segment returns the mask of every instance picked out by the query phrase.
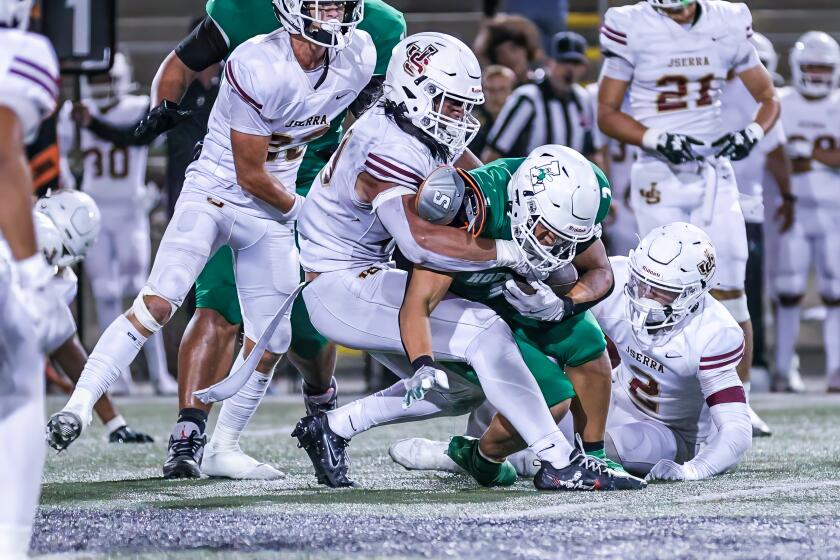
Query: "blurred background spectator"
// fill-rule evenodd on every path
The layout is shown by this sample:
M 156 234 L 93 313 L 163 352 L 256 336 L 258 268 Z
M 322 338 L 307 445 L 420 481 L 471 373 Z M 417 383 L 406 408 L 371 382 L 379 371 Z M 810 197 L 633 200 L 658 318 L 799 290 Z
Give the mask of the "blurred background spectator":
M 534 22 L 538 27 L 542 35 L 543 48 L 547 51 L 551 51 L 550 38 L 559 32 L 566 30 L 566 18 L 568 10 L 568 0 L 483 0 L 485 16 L 494 17 L 498 12 L 520 15 Z
M 521 16 L 503 14 L 494 17 L 483 22 L 473 45 L 473 49 L 483 67 L 492 64 L 506 66 L 513 71 L 519 84 L 531 81 L 531 73 L 533 69 L 539 67 L 545 56 L 542 46 L 540 32 L 534 23 Z
M 502 108 L 505 102 L 511 94 L 516 84 L 516 76 L 510 68 L 499 65 L 491 65 L 483 69 L 482 82 L 485 98 L 485 103 L 477 107 L 474 112 L 481 124 L 479 131 L 469 147 L 474 154 L 481 154 L 486 144 L 487 136 Z

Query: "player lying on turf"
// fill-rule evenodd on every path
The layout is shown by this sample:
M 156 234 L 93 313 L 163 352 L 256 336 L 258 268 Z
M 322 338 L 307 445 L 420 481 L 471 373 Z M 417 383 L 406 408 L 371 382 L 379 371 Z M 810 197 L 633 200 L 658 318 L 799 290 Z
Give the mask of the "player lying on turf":
M 628 471 L 655 480 L 698 480 L 719 474 L 737 465 L 751 447 L 751 424 L 742 385 L 735 369 L 744 352 L 742 331 L 723 305 L 709 295 L 715 270 L 715 251 L 707 235 L 695 226 L 679 222 L 653 229 L 628 257 L 611 257 L 617 290 L 591 310 L 619 353 L 622 363 L 614 370 L 612 400 L 607 426 L 606 446 L 608 457 L 621 462 Z M 446 456 L 447 443 L 418 439 L 398 441 L 399 451 L 391 455 L 407 468 L 455 470 L 457 465 Z M 526 451 L 511 460 L 521 475 L 534 475 L 534 456 Z M 535 307 L 542 307 L 545 303 L 535 296 Z
M 613 277 L 603 244 L 599 240 L 600 224 L 608 214 L 611 200 L 609 186 L 603 172 L 569 147 L 547 145 L 537 149 L 527 158 L 501 160 L 469 172 L 442 167 L 434 172 L 418 195 L 417 209 L 422 218 L 467 228 L 475 235 L 492 238 L 512 238 L 526 246 L 535 246 L 539 241 L 534 232 L 538 225 L 554 225 L 555 230 L 544 229 L 544 235 L 558 235 L 564 242 L 561 250 L 543 251 L 546 262 L 560 269 L 546 280 L 553 283 L 560 273 L 567 294 L 559 298 L 552 293 L 526 295 L 536 289 L 548 289 L 543 283 L 520 284 L 506 268 L 472 273 L 446 274 L 415 267 L 400 313 L 401 336 L 410 360 L 434 363 L 429 339 L 428 316 L 447 292 L 487 305 L 509 324 L 527 365 L 536 378 L 549 405 L 556 403 L 558 392 L 552 388 L 560 383 L 563 395 L 571 395 L 570 378 L 576 391 L 574 414 L 577 433 L 581 434 L 583 448 L 588 454 L 605 460 L 603 441 L 611 388 L 610 365 L 603 333 L 587 309 L 611 292 Z M 450 454 L 482 483 L 491 486 L 506 456 L 524 448 L 523 442 L 496 418 L 482 438 L 453 438 Z M 465 198 L 467 211 L 454 209 L 444 216 L 434 204 L 434 198 L 449 191 L 458 193 L 457 199 Z M 533 298 L 543 299 L 547 306 L 534 309 Z M 569 402 L 563 401 L 564 406 L 555 417 L 565 414 Z M 448 369 L 464 370 L 456 364 L 446 364 Z
M 558 432 L 539 386 L 524 362 L 509 327 L 487 306 L 456 297 L 444 299 L 430 315 L 432 349 L 443 360 L 470 363 L 481 387 L 459 376 L 449 376 L 421 361 L 409 367 L 399 335 L 399 307 L 405 293 L 407 273 L 390 264 L 393 241 L 407 259 L 428 268 L 470 272 L 506 266 L 525 274 L 536 268 L 548 272 L 559 263 L 555 256 L 569 251 L 568 243 L 553 235 L 544 235 L 536 247 L 505 239 L 478 238 L 458 228 L 435 225 L 419 218 L 414 208 L 415 193 L 422 180 L 442 163 L 474 164 L 472 157 L 459 157 L 477 128 L 470 114 L 473 103 L 481 101 L 480 72 L 473 54 L 459 41 L 441 34 L 423 33 L 409 37 L 395 49 L 386 77 L 386 99 L 355 123 L 328 166 L 323 171 L 303 209 L 300 225 L 302 262 L 311 283 L 303 292 L 314 326 L 327 337 L 343 345 L 368 350 L 405 380 L 378 394 L 329 413 L 302 418 L 294 433 L 312 460 L 319 482 L 333 486 L 349 486 L 346 446 L 350 437 L 375 425 L 466 413 L 486 396 L 542 459 L 543 474 L 535 479 L 538 488 L 551 489 L 574 485 L 578 478 L 607 487 L 627 486 L 627 478 L 620 480 L 601 463 L 574 449 Z M 587 167 L 592 180 L 581 198 L 581 213 L 588 222 L 577 232 L 590 237 L 601 195 L 591 168 Z M 456 208 L 460 203 L 442 192 L 432 198 L 439 206 Z M 569 386 L 557 404 L 572 395 Z
M 308 142 L 328 131 L 330 121 L 345 110 L 370 81 L 377 54 L 368 33 L 354 31 L 362 10 L 355 2 L 350 22 L 345 24 L 345 2 L 319 4 L 316 17 L 322 23 L 318 36 L 340 34 L 342 41 L 321 42 L 301 30 L 280 30 L 253 38 L 239 46 L 228 59 L 222 84 L 211 114 L 200 157 L 190 165 L 173 217 L 165 232 L 147 283 L 127 313 L 117 318 L 103 334 L 90 356 L 77 387 L 64 409 L 50 418 L 51 431 L 62 436 L 65 447 L 90 423 L 93 404 L 131 363 L 149 336 L 161 329 L 181 303 L 209 258 L 224 244 L 234 251 L 239 300 L 243 308 L 246 352 L 250 352 L 299 283 L 298 253 L 295 244 L 295 221 L 303 200 L 294 190 L 297 171 Z M 206 436 L 193 429 L 185 438 L 175 438 L 163 470 L 166 477 L 195 476 Z M 257 384 L 267 384 L 275 365 L 290 344 L 289 308 L 272 334 L 251 379 Z M 176 461 L 186 447 L 194 461 Z M 284 14 L 299 19 L 302 14 Z
M 38 244 L 48 262 L 56 272 L 50 284 L 53 289 L 60 293 L 65 305 L 50 327 L 46 341 L 46 347 L 49 358 L 75 383 L 79 378 L 88 356 L 78 337 L 76 326 L 70 307 L 77 294 L 77 278 L 71 266 L 83 260 L 94 242 L 99 230 L 100 215 L 97 205 L 89 195 L 78 191 L 61 191 L 38 201 L 34 218 Z M 113 443 L 140 443 L 153 442 L 153 438 L 131 428 L 117 411 L 107 394 L 103 394 L 93 407 L 106 429 L 109 441 Z M 61 445 L 63 437 L 47 432 L 47 442 L 58 451 L 65 449 Z

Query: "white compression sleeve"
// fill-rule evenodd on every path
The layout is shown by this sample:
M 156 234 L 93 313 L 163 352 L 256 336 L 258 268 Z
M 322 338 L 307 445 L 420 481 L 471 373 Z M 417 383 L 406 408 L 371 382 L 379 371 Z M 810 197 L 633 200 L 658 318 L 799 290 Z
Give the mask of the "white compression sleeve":
M 447 271 L 479 271 L 499 266 L 496 260 L 486 261 L 467 261 L 437 253 L 421 246 L 415 238 L 411 231 L 401 197 L 397 197 L 387 200 L 378 206 L 376 212 L 385 227 L 392 236 L 403 255 L 410 261 L 433 269 Z
M 245 385 L 232 397 L 224 401 L 211 440 L 211 447 L 217 451 L 232 451 L 238 449 L 239 439 L 256 411 L 268 388 L 273 374 L 273 369 L 270 373 L 264 374 L 254 370 Z M 241 349 L 230 371 L 237 371 L 245 362 L 244 353 Z
M 722 473 L 739 463 L 752 446 L 752 428 L 746 403 L 738 402 L 729 402 L 715 405 L 710 407 L 711 417 L 717 429 L 717 433 L 707 441 L 705 446 L 698 455 L 686 463 L 686 466 L 694 468 L 700 480 Z

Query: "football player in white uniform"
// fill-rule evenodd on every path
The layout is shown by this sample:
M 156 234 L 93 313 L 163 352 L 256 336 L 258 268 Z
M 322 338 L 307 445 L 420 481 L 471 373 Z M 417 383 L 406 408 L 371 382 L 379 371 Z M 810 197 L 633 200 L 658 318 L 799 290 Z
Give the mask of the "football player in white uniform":
M 310 283 L 302 292 L 314 326 L 327 338 L 345 346 L 368 350 L 405 380 L 382 392 L 381 406 L 366 408 L 357 426 L 344 409 L 302 418 L 293 433 L 310 457 L 320 483 L 332 486 L 350 486 L 346 446 L 351 436 L 376 424 L 467 412 L 479 399 L 488 398 L 540 457 L 557 490 L 561 481 L 572 485 L 581 476 L 608 484 L 611 477 L 561 436 L 536 383 L 517 349 L 510 328 L 488 307 L 456 297 L 442 300 L 429 317 L 432 345 L 436 358 L 470 363 L 479 378 L 481 388 L 447 375 L 422 358 L 409 365 L 404 356 L 398 317 L 407 282 L 407 271 L 396 269 L 391 261 L 394 243 L 408 261 L 439 270 L 468 271 L 504 266 L 526 272 L 532 269 L 527 251 L 516 241 L 477 239 L 464 230 L 428 223 L 414 212 L 415 194 L 424 178 L 441 164 L 456 162 L 460 167 L 475 168 L 477 161 L 465 148 L 479 127 L 471 112 L 474 105 L 483 101 L 480 68 L 471 50 L 457 39 L 440 33 L 421 33 L 408 37 L 396 46 L 386 74 L 385 97 L 354 124 L 320 175 L 304 205 L 299 224 L 302 263 Z M 459 207 L 459 202 L 440 191 L 433 197 L 442 209 Z M 551 245 L 559 238 L 534 223 L 540 238 Z
M 779 118 L 779 102 L 770 76 L 762 65 L 749 39 L 752 32 L 751 14 L 745 4 L 703 0 L 650 0 L 607 10 L 601 30 L 601 44 L 606 58 L 599 86 L 598 124 L 604 133 L 620 141 L 643 148 L 631 171 L 631 197 L 642 236 L 656 227 L 677 220 L 696 224 L 710 234 L 719 255 L 719 284 L 712 294 L 724 303 L 744 330 L 747 343 L 746 357 L 739 366 L 740 378 L 748 384 L 751 361 L 752 330 L 744 290 L 747 250 L 746 232 L 730 160 L 743 160 Z M 721 118 L 721 90 L 729 71 L 734 71 L 759 105 L 753 121 L 742 130 L 727 133 Z M 629 90 L 632 116 L 621 111 L 622 102 Z M 766 425 L 755 415 L 757 429 L 766 430 Z
M 155 196 L 146 188 L 145 177 L 148 147 L 115 144 L 97 135 L 97 124 L 102 121 L 109 125 L 131 125 L 145 115 L 149 105 L 149 96 L 131 95 L 131 70 L 124 54 L 116 53 L 112 70 L 101 78 L 88 78 L 84 83 L 82 105 L 75 116 L 81 126 L 79 138 L 84 161 L 83 179 L 79 189 L 92 196 L 102 213 L 102 228 L 84 263 L 86 273 L 90 279 L 100 327 L 103 332 L 124 309 L 124 298 L 135 296 L 142 288 L 148 275 L 151 256 L 151 243 L 148 212 Z M 157 394 L 176 394 L 177 384 L 168 371 L 162 333 L 156 333 L 143 346 L 149 373 Z M 76 126 L 71 115 L 74 105 L 68 100 L 60 111 L 58 125 L 59 145 L 65 155 L 73 147 Z M 132 392 L 130 369 L 126 369 L 123 376 L 111 391 Z
M 745 219 L 749 255 L 746 272 L 746 292 L 753 329 L 753 371 L 762 370 L 764 379 L 769 378 L 766 352 L 763 313 L 765 290 L 765 274 L 763 262 L 767 253 L 764 233 L 765 227 L 785 231 L 791 226 L 794 214 L 794 198 L 790 191 L 790 163 L 784 151 L 785 139 L 781 118 L 752 151 L 747 158 L 732 163 L 739 192 L 741 209 Z M 722 96 L 722 120 L 731 130 L 740 130 L 751 123 L 759 105 L 737 76 L 729 75 Z M 755 32 L 750 39 L 755 48 L 762 63 L 771 75 L 775 75 L 778 57 L 771 42 L 762 34 Z M 768 212 L 771 218 L 765 226 L 764 200 L 768 200 Z M 782 199 L 775 195 L 774 183 Z
M 246 354 L 251 351 L 278 311 L 285 308 L 278 327 L 268 336 L 266 349 L 251 377 L 263 395 L 275 365 L 289 345 L 291 296 L 299 283 L 298 256 L 294 236 L 295 221 L 303 200 L 294 191 L 295 179 L 307 142 L 326 132 L 332 119 L 345 109 L 370 81 L 377 56 L 369 34 L 354 30 L 363 13 L 362 2 L 337 2 L 316 4 L 317 10 L 302 2 L 281 2 L 280 15 L 290 19 L 307 18 L 316 22 L 319 33 L 341 38 L 326 45 L 301 31 L 291 32 L 283 28 L 269 34 L 255 37 L 236 48 L 226 63 L 223 83 L 210 117 L 209 127 L 200 157 L 190 165 L 175 212 L 165 232 L 148 281 L 129 310 L 109 326 L 91 354 L 81 378 L 66 407 L 50 419 L 50 430 L 66 433 L 71 442 L 91 420 L 91 406 L 131 363 L 149 336 L 161 329 L 181 303 L 210 256 L 227 243 L 234 251 L 237 284 L 244 317 Z M 197 476 L 205 438 L 190 424 L 181 439 L 172 438 L 164 473 L 166 477 Z M 257 398 L 243 419 L 246 424 L 256 407 Z M 352 7 L 353 14 L 345 14 L 345 4 Z M 180 461 L 183 450 L 191 460 Z M 65 423 L 69 430 L 54 427 Z
M 745 352 L 742 331 L 721 303 L 708 295 L 715 272 L 715 250 L 707 235 L 694 225 L 679 222 L 653 229 L 628 257 L 610 257 L 618 289 L 592 309 L 606 335 L 614 342 L 622 361 L 613 373 L 614 382 L 605 442 L 609 458 L 621 462 L 629 472 L 653 480 L 699 480 L 721 473 L 737 465 L 751 446 L 751 425 L 744 390 L 735 368 Z M 456 464 L 442 453 L 446 443 L 419 439 L 412 440 L 414 464 L 402 458 L 403 466 L 455 471 Z M 532 476 L 536 471 L 533 454 L 526 450 L 509 458 L 521 475 Z M 567 415 L 564 431 L 573 429 Z
M 65 305 L 50 328 L 45 345 L 50 359 L 75 383 L 79 379 L 88 355 L 79 339 L 74 318 L 70 307 L 77 294 L 78 280 L 71 266 L 83 260 L 100 230 L 100 215 L 98 207 L 91 197 L 79 191 L 62 190 L 37 201 L 35 216 L 35 227 L 39 246 L 55 273 L 50 285 L 60 293 Z M 93 407 L 105 427 L 109 441 L 113 443 L 143 443 L 154 441 L 150 436 L 133 430 L 116 410 L 109 397 L 105 393 Z M 52 435 L 47 433 L 47 443 L 54 444 Z M 63 449 L 54 445 L 59 452 Z
M 0 464 L 0 478 L 4 484 L 3 505 L 0 509 L 0 558 L 24 558 L 27 554 L 39 493 L 41 475 L 46 449 L 40 425 L 44 412 L 44 375 L 45 335 L 63 303 L 49 285 L 53 272 L 37 245 L 32 216 L 32 181 L 24 146 L 34 140 L 41 122 L 55 110 L 59 76 L 58 64 L 53 46 L 42 36 L 26 32 L 32 1 L 28 0 L 0 0 L 0 108 L 0 189 L 3 199 L 0 209 L 0 447 L 6 456 Z
M 774 389 L 796 389 L 796 379 L 791 378 L 791 368 L 801 317 L 801 300 L 806 288 L 811 264 L 815 265 L 819 292 L 828 312 L 823 326 L 829 391 L 840 391 L 840 249 L 840 236 L 837 225 L 840 221 L 840 103 L 840 48 L 834 39 L 822 32 L 809 32 L 798 39 L 790 54 L 791 86 L 782 90 L 782 121 L 788 136 L 787 151 L 793 162 L 792 190 L 796 200 L 797 215 L 792 228 L 779 236 L 777 258 L 774 268 L 774 290 L 778 303 L 776 322 L 776 359 Z

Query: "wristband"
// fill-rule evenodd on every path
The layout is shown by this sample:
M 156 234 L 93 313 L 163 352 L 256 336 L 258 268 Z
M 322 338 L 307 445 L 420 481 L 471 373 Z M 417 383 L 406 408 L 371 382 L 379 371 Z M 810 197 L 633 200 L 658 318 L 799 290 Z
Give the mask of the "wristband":
M 765 135 L 765 131 L 761 125 L 755 122 L 753 122 L 744 129 L 750 132 L 755 138 L 757 142 L 763 139 Z
M 658 129 L 650 128 L 646 130 L 643 136 L 642 143 L 642 147 L 652 151 L 658 150 L 657 149 L 659 138 L 665 131 Z
M 437 369 L 434 360 L 431 356 L 427 355 L 422 355 L 417 358 L 411 362 L 413 368 L 415 373 L 424 366 L 428 366 Z
M 573 300 L 566 295 L 564 295 L 559 297 L 562 300 L 564 309 L 563 315 L 563 319 L 569 318 L 574 315 L 575 311 L 575 304 Z

